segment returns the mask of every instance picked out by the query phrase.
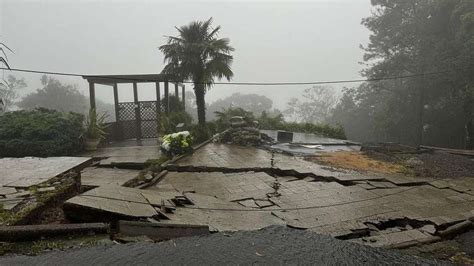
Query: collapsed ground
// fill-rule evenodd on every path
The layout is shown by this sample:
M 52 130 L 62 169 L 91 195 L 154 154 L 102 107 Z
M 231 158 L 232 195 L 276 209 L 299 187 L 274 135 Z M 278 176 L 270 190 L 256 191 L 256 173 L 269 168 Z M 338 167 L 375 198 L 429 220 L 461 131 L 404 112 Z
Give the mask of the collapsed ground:
M 324 153 L 310 158 L 293 156 L 268 149 L 210 142 L 197 149 L 193 154 L 182 157 L 161 167 L 149 168 L 145 171 L 137 170 L 145 167 L 145 160 L 160 158 L 155 146 L 143 147 L 110 148 L 99 151 L 100 157 L 107 157 L 82 171 L 83 190 L 81 194 L 66 201 L 63 208 L 70 222 L 108 222 L 121 219 L 163 224 L 206 225 L 212 231 L 234 231 L 259 229 L 272 225 L 285 225 L 295 228 L 304 229 L 367 245 L 381 247 L 406 247 L 440 241 L 451 237 L 445 230 L 474 217 L 474 185 L 473 172 L 462 173 L 454 171 L 455 175 L 444 177 L 440 174 L 433 176 L 416 174 L 408 165 L 391 157 L 401 157 L 420 168 L 418 160 L 429 158 L 453 158 L 445 153 L 394 153 L 377 151 Z M 469 249 L 460 244 L 442 258 L 473 259 Z M 464 163 L 459 169 L 471 169 L 473 163 L 470 159 L 455 157 Z M 463 241 L 455 241 L 450 244 L 445 241 L 448 249 Z M 424 250 L 416 254 L 434 254 Z M 137 188 L 129 188 L 122 185 L 133 185 Z

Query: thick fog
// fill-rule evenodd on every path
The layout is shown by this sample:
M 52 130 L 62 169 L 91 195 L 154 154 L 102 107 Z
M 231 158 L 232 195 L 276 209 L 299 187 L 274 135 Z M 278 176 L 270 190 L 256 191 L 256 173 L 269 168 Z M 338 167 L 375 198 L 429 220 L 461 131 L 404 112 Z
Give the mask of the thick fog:
M 92 74 L 124 74 L 159 73 L 164 65 L 163 57 L 157 47 L 165 42 L 165 35 L 177 35 L 175 27 L 184 25 L 194 20 L 203 20 L 214 17 L 214 25 L 222 25 L 220 37 L 229 37 L 235 50 L 233 68 L 235 82 L 291 82 L 348 79 L 360 78 L 362 51 L 358 45 L 367 43 L 369 33 L 360 23 L 361 19 L 370 15 L 370 0 L 363 0 L 288 2 L 260 1 L 105 1 L 34 1 L 2 0 L 1 5 L 1 39 L 16 52 L 8 58 L 11 67 L 40 70 Z M 274 107 L 284 108 L 289 98 L 300 95 L 307 86 L 277 87 L 219 85 L 212 88 L 206 97 L 208 103 L 236 92 L 263 94 L 274 100 Z M 40 75 L 13 73 L 19 77 L 25 77 L 29 86 L 21 94 L 40 88 Z M 111 88 L 98 86 L 98 98 L 111 103 Z M 70 78 L 58 77 L 63 81 L 77 84 L 86 93 L 87 84 L 80 78 Z M 144 88 L 141 92 L 140 99 L 154 99 L 151 88 Z M 121 101 L 131 97 L 131 91 L 124 88 L 120 90 Z M 187 89 L 191 90 L 191 85 L 187 85 Z M 337 90 L 344 85 L 338 85 Z

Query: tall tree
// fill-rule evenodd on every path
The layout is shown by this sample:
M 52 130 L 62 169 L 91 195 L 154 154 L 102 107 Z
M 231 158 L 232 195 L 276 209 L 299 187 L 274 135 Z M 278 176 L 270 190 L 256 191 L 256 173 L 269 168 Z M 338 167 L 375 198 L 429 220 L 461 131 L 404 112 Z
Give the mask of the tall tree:
M 9 75 L 4 83 L 0 83 L 0 99 L 2 99 L 3 105 L 3 111 L 9 111 L 9 110 L 15 103 L 15 101 L 18 97 L 18 90 L 25 88 L 27 86 L 25 81 L 23 78 L 19 79 L 12 75 Z
M 79 91 L 76 85 L 64 84 L 59 81 L 60 80 L 43 75 L 41 81 L 43 88 L 37 90 L 23 97 L 17 104 L 21 109 L 31 110 L 37 108 L 45 108 L 65 112 L 74 112 L 84 114 L 88 114 L 89 110 L 89 99 Z M 104 112 L 107 113 L 107 121 L 115 121 L 115 113 L 113 104 L 106 103 L 96 98 L 97 111 L 100 113 Z
M 166 65 L 162 73 L 175 75 L 184 80 L 192 80 L 194 84 L 194 91 L 196 96 L 196 100 L 199 124 L 204 125 L 206 120 L 205 107 L 205 93 L 213 84 L 215 78 L 221 79 L 225 77 L 228 81 L 234 76 L 231 67 L 233 59 L 231 52 L 235 50 L 229 44 L 229 38 L 217 38 L 221 26 L 211 28 L 212 18 L 206 21 L 195 21 L 185 26 L 177 27 L 179 35 L 174 37 L 169 35 L 167 43 L 158 48 L 163 52 Z
M 297 121 L 307 123 L 318 123 L 325 122 L 330 117 L 332 110 L 337 103 L 337 99 L 335 93 L 333 89 L 329 87 L 319 86 L 313 86 L 313 87 L 305 89 L 303 95 L 303 99 L 293 98 L 287 103 L 288 107 L 285 111 L 285 114 L 290 117 Z
M 219 99 L 211 103 L 208 107 L 208 116 L 210 120 L 215 119 L 215 112 L 219 112 L 225 109 L 230 108 L 241 108 L 247 111 L 251 112 L 256 116 L 262 115 L 262 112 L 272 113 L 272 107 L 273 103 L 271 99 L 263 95 L 253 94 L 248 94 L 234 93 L 227 97 Z
M 474 39 L 474 1 L 470 0 L 371 0 L 374 7 L 373 15 L 361 21 L 371 32 L 369 44 L 365 47 L 364 61 L 366 66 L 362 73 L 369 79 L 398 76 L 416 75 L 413 77 L 362 84 L 358 89 L 346 92 L 344 101 L 336 108 L 338 120 L 346 126 L 358 127 L 358 131 L 345 128 L 351 138 L 350 132 L 358 132 L 360 138 L 372 137 L 371 141 L 395 141 L 411 144 L 423 144 L 443 146 L 472 148 L 474 137 Z M 352 123 L 356 119 L 346 119 L 355 115 L 364 118 L 366 126 L 362 128 Z

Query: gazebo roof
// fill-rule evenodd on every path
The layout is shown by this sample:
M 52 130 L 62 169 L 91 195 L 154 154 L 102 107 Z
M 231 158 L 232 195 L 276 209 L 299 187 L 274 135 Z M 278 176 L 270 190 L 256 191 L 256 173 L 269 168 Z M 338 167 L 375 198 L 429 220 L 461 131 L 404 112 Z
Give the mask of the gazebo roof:
M 110 85 L 117 83 L 136 83 L 159 82 L 175 82 L 173 83 L 179 82 L 175 76 L 170 74 L 134 74 L 128 75 L 93 75 L 81 76 L 86 80 L 91 83 L 95 83 L 99 84 Z

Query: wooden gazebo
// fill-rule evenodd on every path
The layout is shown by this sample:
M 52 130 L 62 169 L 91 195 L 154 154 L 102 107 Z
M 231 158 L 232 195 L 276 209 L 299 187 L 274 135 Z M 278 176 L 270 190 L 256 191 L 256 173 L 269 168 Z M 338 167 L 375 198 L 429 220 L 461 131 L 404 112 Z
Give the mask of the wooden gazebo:
M 90 108 L 96 108 L 95 91 L 95 84 L 113 86 L 114 103 L 116 122 L 110 124 L 108 140 L 115 141 L 127 139 L 134 139 L 153 138 L 157 137 L 157 118 L 160 113 L 168 113 L 171 108 L 169 99 L 169 85 L 174 83 L 174 96 L 179 99 L 184 108 L 185 100 L 185 86 L 176 79 L 173 75 L 161 74 L 140 74 L 136 75 L 98 75 L 82 76 L 87 80 L 89 84 Z M 154 83 L 156 87 L 156 100 L 152 101 L 138 101 L 139 83 Z M 133 102 L 120 102 L 118 92 L 118 83 L 124 83 L 133 84 Z M 163 98 L 160 89 L 162 84 L 163 86 Z M 178 96 L 181 88 L 181 97 Z

